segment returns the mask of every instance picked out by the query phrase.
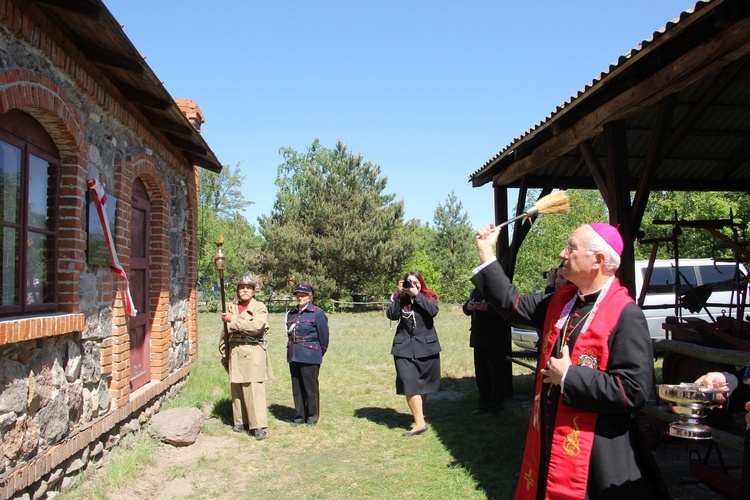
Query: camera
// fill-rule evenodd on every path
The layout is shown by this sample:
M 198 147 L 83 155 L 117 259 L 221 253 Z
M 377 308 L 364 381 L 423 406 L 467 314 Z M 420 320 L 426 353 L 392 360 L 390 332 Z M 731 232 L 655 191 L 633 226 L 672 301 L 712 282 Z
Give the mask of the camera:
M 402 284 L 402 288 L 405 289 L 409 289 L 413 287 L 413 283 L 409 280 L 404 280 Z

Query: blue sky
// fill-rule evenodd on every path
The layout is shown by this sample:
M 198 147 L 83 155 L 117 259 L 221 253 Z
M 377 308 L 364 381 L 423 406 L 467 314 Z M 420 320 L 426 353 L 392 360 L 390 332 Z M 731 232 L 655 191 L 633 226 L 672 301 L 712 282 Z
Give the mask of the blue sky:
M 246 199 L 253 202 L 244 213 L 257 227 L 257 216 L 271 212 L 276 193 L 275 182 L 281 146 L 305 151 L 317 137 L 328 148 L 343 140 L 351 151 L 380 166 L 389 183 L 385 191 L 405 201 L 406 218 L 432 222 L 435 209 L 454 191 L 475 228 L 492 221 L 493 199 L 491 185 L 472 189 L 467 177 L 526 130 L 534 126 L 623 55 L 695 2 L 684 0 L 527 0 L 523 1 L 421 0 L 266 0 L 104 0 L 140 53 L 173 97 L 196 100 L 206 117 L 201 133 L 223 165 L 241 165 Z

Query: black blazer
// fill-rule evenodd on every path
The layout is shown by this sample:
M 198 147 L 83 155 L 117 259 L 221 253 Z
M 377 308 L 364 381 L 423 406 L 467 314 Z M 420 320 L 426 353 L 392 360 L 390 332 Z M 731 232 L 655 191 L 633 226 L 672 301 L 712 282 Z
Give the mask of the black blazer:
M 422 358 L 438 354 L 441 350 L 437 334 L 434 325 L 434 318 L 438 313 L 439 308 L 436 300 L 428 300 L 421 292 L 414 298 L 412 304 L 412 310 L 414 314 L 409 317 L 404 317 L 402 313 L 401 296 L 396 293 L 392 295 L 387 314 L 388 318 L 398 322 L 392 346 L 391 354 L 398 357 L 411 358 Z
M 506 328 L 506 323 L 498 312 L 491 306 L 485 311 L 476 310 L 472 311 L 468 311 L 468 305 L 470 301 L 480 301 L 484 298 L 478 289 L 474 288 L 470 293 L 469 298 L 462 306 L 462 310 L 464 314 L 471 317 L 469 346 L 473 348 L 492 349 L 502 349 L 506 344 L 506 338 L 510 330 Z

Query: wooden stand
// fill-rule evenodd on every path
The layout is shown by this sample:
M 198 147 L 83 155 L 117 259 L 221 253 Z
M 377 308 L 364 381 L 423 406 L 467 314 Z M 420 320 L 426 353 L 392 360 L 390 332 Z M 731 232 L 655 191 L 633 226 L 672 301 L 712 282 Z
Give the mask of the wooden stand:
M 742 499 L 741 484 L 743 466 L 742 455 L 735 452 L 731 457 L 724 457 L 719 446 L 713 441 L 708 441 L 704 456 L 697 459 L 689 458 L 689 465 L 690 471 L 696 478 L 715 489 L 734 499 Z M 698 452 L 698 449 L 692 449 L 691 455 Z M 712 458 L 712 451 L 716 452 Z

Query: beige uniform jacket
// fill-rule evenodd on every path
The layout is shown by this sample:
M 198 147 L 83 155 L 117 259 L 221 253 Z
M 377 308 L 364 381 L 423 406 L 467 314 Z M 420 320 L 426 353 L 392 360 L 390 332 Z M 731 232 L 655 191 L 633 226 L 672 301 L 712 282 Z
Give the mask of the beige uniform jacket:
M 227 303 L 227 312 L 232 313 L 234 317 L 227 325 L 229 331 L 231 351 L 229 362 L 230 383 L 240 383 L 263 382 L 273 378 L 273 372 L 264 340 L 261 345 L 247 344 L 237 345 L 233 340 L 240 339 L 244 336 L 251 336 L 259 339 L 263 339 L 269 328 L 267 321 L 268 312 L 266 306 L 252 298 L 247 309 L 239 315 L 237 303 Z M 226 349 L 223 330 L 219 348 L 223 360 L 226 355 Z

